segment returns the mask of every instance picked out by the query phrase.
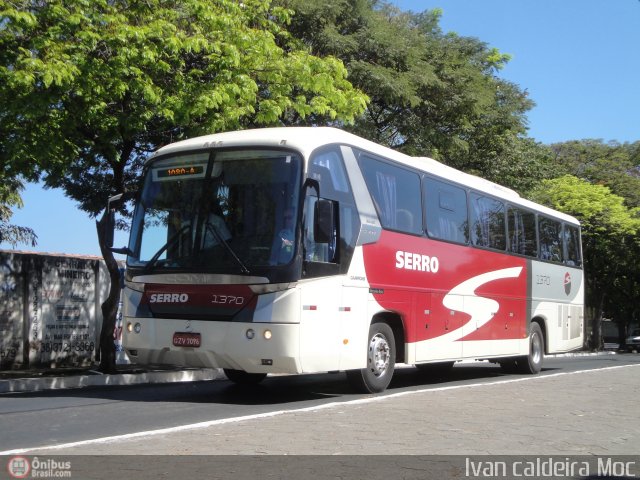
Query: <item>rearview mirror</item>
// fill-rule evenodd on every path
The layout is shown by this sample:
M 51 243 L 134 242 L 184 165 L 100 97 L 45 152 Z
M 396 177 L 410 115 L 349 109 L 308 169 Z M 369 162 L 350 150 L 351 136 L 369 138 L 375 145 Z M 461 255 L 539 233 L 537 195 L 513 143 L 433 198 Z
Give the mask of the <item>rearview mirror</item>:
M 115 220 L 115 212 L 110 210 L 105 214 L 107 215 L 105 228 L 104 235 L 104 242 L 107 248 L 112 248 L 114 240 Z
M 323 199 L 319 199 L 315 204 L 314 213 L 314 241 L 317 243 L 330 243 L 333 238 L 335 230 L 334 203 L 333 201 Z
M 107 202 L 107 206 L 105 214 L 106 216 L 106 220 L 104 234 L 104 242 L 107 248 L 112 248 L 114 240 L 115 222 L 115 208 L 111 205 L 118 203 L 122 199 L 124 194 L 120 193 L 109 198 Z

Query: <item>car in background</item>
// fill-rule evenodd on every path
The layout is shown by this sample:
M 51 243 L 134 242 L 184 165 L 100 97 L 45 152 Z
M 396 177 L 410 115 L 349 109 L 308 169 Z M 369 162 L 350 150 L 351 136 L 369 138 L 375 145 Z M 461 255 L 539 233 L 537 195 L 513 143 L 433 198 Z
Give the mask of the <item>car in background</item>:
M 635 350 L 640 352 L 640 327 L 632 330 L 631 334 L 627 337 L 625 343 L 627 351 L 631 352 L 631 351 Z

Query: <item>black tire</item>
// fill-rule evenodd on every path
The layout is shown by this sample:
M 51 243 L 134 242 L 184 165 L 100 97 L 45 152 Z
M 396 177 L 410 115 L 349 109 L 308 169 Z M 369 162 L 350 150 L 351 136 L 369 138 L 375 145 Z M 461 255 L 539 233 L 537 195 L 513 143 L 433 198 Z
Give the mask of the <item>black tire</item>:
M 545 347 L 544 342 L 544 337 L 540 325 L 533 321 L 530 326 L 529 345 L 529 354 L 523 357 L 519 357 L 516 361 L 516 366 L 519 373 L 530 374 L 536 374 L 540 372 L 543 364 Z
M 347 378 L 354 389 L 363 393 L 378 393 L 384 391 L 388 386 L 393 376 L 396 354 L 395 341 L 392 329 L 385 323 L 375 323 L 370 326 L 369 333 L 367 356 L 367 367 L 359 370 L 347 371 Z
M 249 373 L 242 370 L 224 369 L 224 372 L 228 379 L 233 382 L 240 385 L 255 385 L 261 382 L 268 375 L 263 373 Z

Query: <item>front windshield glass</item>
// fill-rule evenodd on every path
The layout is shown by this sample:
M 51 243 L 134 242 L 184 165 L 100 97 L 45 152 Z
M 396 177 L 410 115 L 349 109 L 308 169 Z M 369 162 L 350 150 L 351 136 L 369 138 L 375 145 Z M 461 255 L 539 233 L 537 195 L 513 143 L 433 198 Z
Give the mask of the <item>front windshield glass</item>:
M 285 265 L 293 259 L 295 251 L 295 224 L 301 179 L 301 158 L 292 152 L 268 150 L 230 150 L 226 151 L 188 154 L 162 158 L 152 163 L 148 170 L 140 200 L 133 219 L 128 264 L 133 267 L 198 270 L 226 273 L 251 273 L 252 268 Z

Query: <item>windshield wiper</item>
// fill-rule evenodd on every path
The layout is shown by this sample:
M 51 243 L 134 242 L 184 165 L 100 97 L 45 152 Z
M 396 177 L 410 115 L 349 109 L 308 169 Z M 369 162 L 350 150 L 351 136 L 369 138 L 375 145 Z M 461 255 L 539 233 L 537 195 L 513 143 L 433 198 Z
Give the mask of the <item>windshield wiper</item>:
M 171 246 L 179 239 L 182 234 L 191 229 L 190 224 L 186 224 L 170 237 L 166 243 L 155 253 L 147 263 L 144 268 L 145 270 L 149 270 L 156 264 L 163 252 Z
M 223 237 L 216 228 L 215 225 L 207 221 L 205 224 L 205 228 L 209 229 L 214 235 L 220 244 L 222 244 L 225 248 L 231 255 L 240 267 L 242 272 L 246 274 L 250 274 L 249 270 Z

